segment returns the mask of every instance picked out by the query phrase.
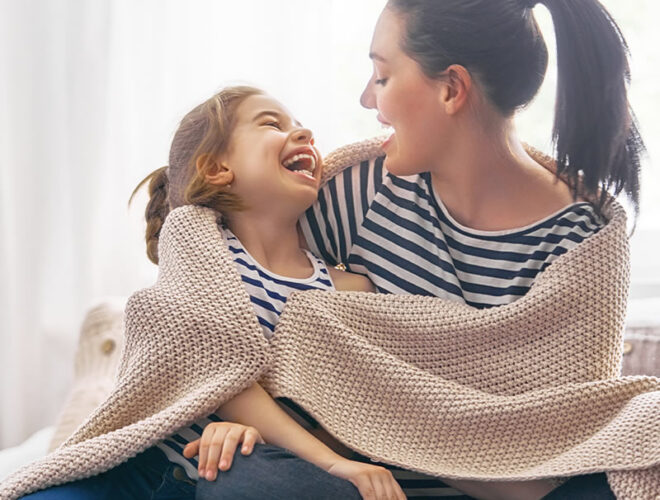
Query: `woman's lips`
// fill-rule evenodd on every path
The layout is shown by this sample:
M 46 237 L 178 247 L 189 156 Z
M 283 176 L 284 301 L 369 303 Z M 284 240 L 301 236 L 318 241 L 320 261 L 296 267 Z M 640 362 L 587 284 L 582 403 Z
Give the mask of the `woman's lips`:
M 379 113 L 378 113 L 376 118 L 383 126 L 387 127 L 391 127 L 391 124 Z
M 381 148 L 384 149 L 392 142 L 395 136 L 395 133 L 393 133 L 381 144 Z

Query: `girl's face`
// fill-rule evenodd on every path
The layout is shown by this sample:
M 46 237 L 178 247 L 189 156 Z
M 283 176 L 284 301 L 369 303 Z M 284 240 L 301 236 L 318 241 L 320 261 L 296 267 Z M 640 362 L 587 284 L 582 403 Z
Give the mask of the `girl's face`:
M 229 191 L 243 199 L 249 211 L 271 215 L 280 214 L 296 218 L 317 199 L 321 174 L 321 156 L 313 145 L 313 133 L 299 123 L 284 106 L 270 96 L 256 95 L 247 98 L 237 107 L 234 126 L 228 150 L 221 158 L 222 163 L 235 174 Z
M 379 122 L 394 128 L 394 132 L 382 146 L 386 154 L 385 166 L 394 175 L 410 175 L 430 170 L 431 164 L 441 148 L 439 143 L 445 137 L 447 124 L 440 106 L 440 81 L 429 79 L 422 71 L 417 62 L 404 53 L 400 47 L 401 36 L 405 28 L 403 19 L 390 8 L 385 8 L 378 20 L 373 36 L 370 53 L 374 69 L 373 73 L 361 97 L 360 101 L 363 106 L 370 109 L 377 109 Z

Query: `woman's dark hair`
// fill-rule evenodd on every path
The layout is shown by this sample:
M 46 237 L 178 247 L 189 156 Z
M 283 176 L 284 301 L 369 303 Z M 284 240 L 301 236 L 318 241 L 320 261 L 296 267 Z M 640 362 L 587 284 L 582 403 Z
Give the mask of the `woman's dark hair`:
M 428 77 L 437 78 L 452 64 L 462 65 L 468 70 L 490 100 L 504 116 L 510 116 L 533 100 L 543 81 L 548 59 L 546 45 L 533 14 L 532 7 L 537 3 L 543 3 L 552 15 L 557 39 L 558 81 L 553 136 L 556 151 L 557 173 L 567 180 L 576 198 L 579 192 L 597 198 L 599 210 L 608 198 L 608 192 L 617 195 L 623 191 L 628 195 L 637 214 L 639 207 L 639 184 L 640 154 L 645 149 L 626 95 L 630 77 L 627 44 L 618 26 L 598 0 L 543 0 L 539 2 L 527 0 L 389 0 L 388 7 L 404 17 L 405 29 L 401 43 L 404 51 L 417 62 Z

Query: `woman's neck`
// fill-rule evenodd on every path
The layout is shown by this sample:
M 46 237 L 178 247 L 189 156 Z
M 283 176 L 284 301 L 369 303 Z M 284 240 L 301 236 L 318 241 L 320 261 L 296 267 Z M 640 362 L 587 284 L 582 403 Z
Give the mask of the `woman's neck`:
M 451 151 L 438 154 L 439 161 L 431 171 L 433 188 L 454 219 L 466 226 L 474 229 L 490 231 L 511 229 L 531 224 L 553 213 L 571 203 L 572 199 L 569 188 L 564 184 L 556 182 L 555 176 L 529 156 L 516 134 L 511 119 L 487 120 L 479 124 L 473 123 L 460 123 Z
M 227 220 L 228 227 L 254 259 L 263 267 L 276 274 L 293 278 L 306 278 L 312 274 L 313 268 L 305 252 L 301 247 L 297 229 L 297 220 L 279 220 L 262 216 L 258 217 L 248 211 L 233 213 Z

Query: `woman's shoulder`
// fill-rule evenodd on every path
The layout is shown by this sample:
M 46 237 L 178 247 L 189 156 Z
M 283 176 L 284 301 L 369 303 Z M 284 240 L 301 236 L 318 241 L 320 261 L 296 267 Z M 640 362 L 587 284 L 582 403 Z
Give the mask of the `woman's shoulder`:
M 539 163 L 535 168 L 528 169 L 514 182 L 506 196 L 495 197 L 497 201 L 495 210 L 487 210 L 485 217 L 487 222 L 491 224 L 490 230 L 498 230 L 528 228 L 555 218 L 559 214 L 564 214 L 574 209 L 591 211 L 593 207 L 589 201 L 574 190 L 551 170 Z
M 384 156 L 384 152 L 381 147 L 384 137 L 376 137 L 345 145 L 329 153 L 323 160 L 323 167 L 322 184 L 326 184 L 328 180 L 336 176 L 347 168 L 359 165 L 365 161 L 371 161 Z
M 555 160 L 549 156 L 542 153 L 532 148 L 528 148 L 527 152 L 531 161 L 520 177 L 521 183 L 518 187 L 519 211 L 531 219 L 543 220 L 552 214 L 560 212 L 564 209 L 579 203 L 586 204 L 590 202 L 579 187 L 571 186 L 562 175 L 557 173 Z

